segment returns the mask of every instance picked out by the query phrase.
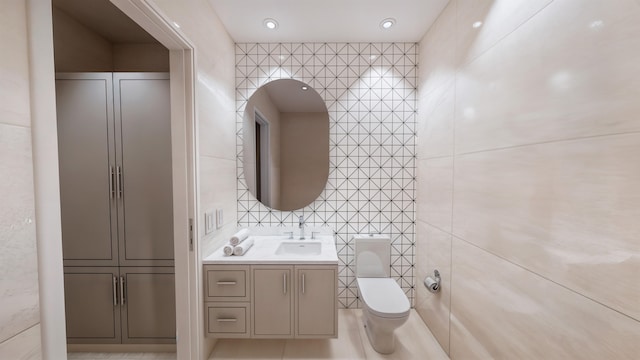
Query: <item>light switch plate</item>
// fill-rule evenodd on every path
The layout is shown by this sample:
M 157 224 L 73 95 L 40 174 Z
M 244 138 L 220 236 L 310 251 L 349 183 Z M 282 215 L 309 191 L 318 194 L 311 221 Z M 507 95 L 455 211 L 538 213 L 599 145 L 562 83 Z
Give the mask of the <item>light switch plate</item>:
M 205 235 L 211 233 L 214 229 L 215 223 L 214 214 L 215 210 L 212 210 L 205 212 Z
M 223 219 L 223 209 L 217 209 L 216 212 L 216 228 L 218 229 L 222 227 L 224 222 Z

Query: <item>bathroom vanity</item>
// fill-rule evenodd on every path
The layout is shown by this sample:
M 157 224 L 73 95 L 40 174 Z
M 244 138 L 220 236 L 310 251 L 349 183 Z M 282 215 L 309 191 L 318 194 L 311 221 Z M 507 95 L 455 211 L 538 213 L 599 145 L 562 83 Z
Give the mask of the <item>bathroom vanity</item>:
M 281 236 L 256 236 L 254 246 L 244 256 L 225 256 L 220 249 L 204 260 L 204 291 L 206 332 L 208 336 L 221 338 L 337 338 L 337 254 L 333 236 L 320 236 L 315 239 L 296 240 Z

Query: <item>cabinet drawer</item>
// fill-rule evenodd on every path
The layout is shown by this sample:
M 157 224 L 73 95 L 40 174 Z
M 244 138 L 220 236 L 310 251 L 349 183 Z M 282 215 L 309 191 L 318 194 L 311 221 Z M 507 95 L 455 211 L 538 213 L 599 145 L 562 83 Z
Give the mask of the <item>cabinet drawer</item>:
M 250 316 L 248 303 L 209 303 L 207 306 L 207 333 L 216 337 L 224 338 L 227 337 L 249 337 L 249 322 Z
M 233 266 L 226 266 L 222 267 L 214 266 L 205 266 L 205 301 L 227 301 L 231 300 L 238 301 L 248 301 L 250 293 L 248 273 L 248 268 Z

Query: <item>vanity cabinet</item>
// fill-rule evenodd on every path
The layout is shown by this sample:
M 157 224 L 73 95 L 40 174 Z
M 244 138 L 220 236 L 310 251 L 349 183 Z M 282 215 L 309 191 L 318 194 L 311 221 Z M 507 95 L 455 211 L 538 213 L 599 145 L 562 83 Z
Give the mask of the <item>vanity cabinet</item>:
M 220 338 L 328 338 L 337 336 L 337 265 L 224 265 L 204 265 L 205 279 L 205 310 L 207 335 Z
M 297 297 L 296 299 L 295 320 L 296 337 L 303 337 L 307 338 L 318 337 L 329 337 L 337 335 L 337 269 L 334 267 L 306 265 L 304 266 L 295 266 L 295 277 L 298 285 L 296 293 Z
M 206 329 L 207 335 L 226 338 L 246 338 L 250 337 L 251 308 L 250 304 L 251 284 L 250 267 L 246 265 L 204 265 L 204 286 Z
M 251 267 L 253 282 L 253 289 L 252 308 L 253 312 L 252 329 L 252 335 L 257 338 L 264 337 L 272 338 L 281 337 L 289 338 L 294 336 L 293 329 L 294 307 L 293 305 L 295 288 L 292 283 L 293 266 L 271 266 L 267 265 L 263 266 L 256 265 Z
M 175 343 L 175 282 L 173 268 L 169 267 L 66 267 L 64 271 L 66 324 L 67 338 L 68 343 L 84 344 L 147 343 Z

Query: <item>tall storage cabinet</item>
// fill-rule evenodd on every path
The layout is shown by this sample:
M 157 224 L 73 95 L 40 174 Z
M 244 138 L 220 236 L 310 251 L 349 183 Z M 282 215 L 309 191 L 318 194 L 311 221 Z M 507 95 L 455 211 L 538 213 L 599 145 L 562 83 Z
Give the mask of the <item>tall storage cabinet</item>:
M 62 228 L 68 343 L 175 343 L 175 317 L 171 145 L 168 74 L 148 73 L 67 73 L 56 75 L 56 86 L 60 168 Z

